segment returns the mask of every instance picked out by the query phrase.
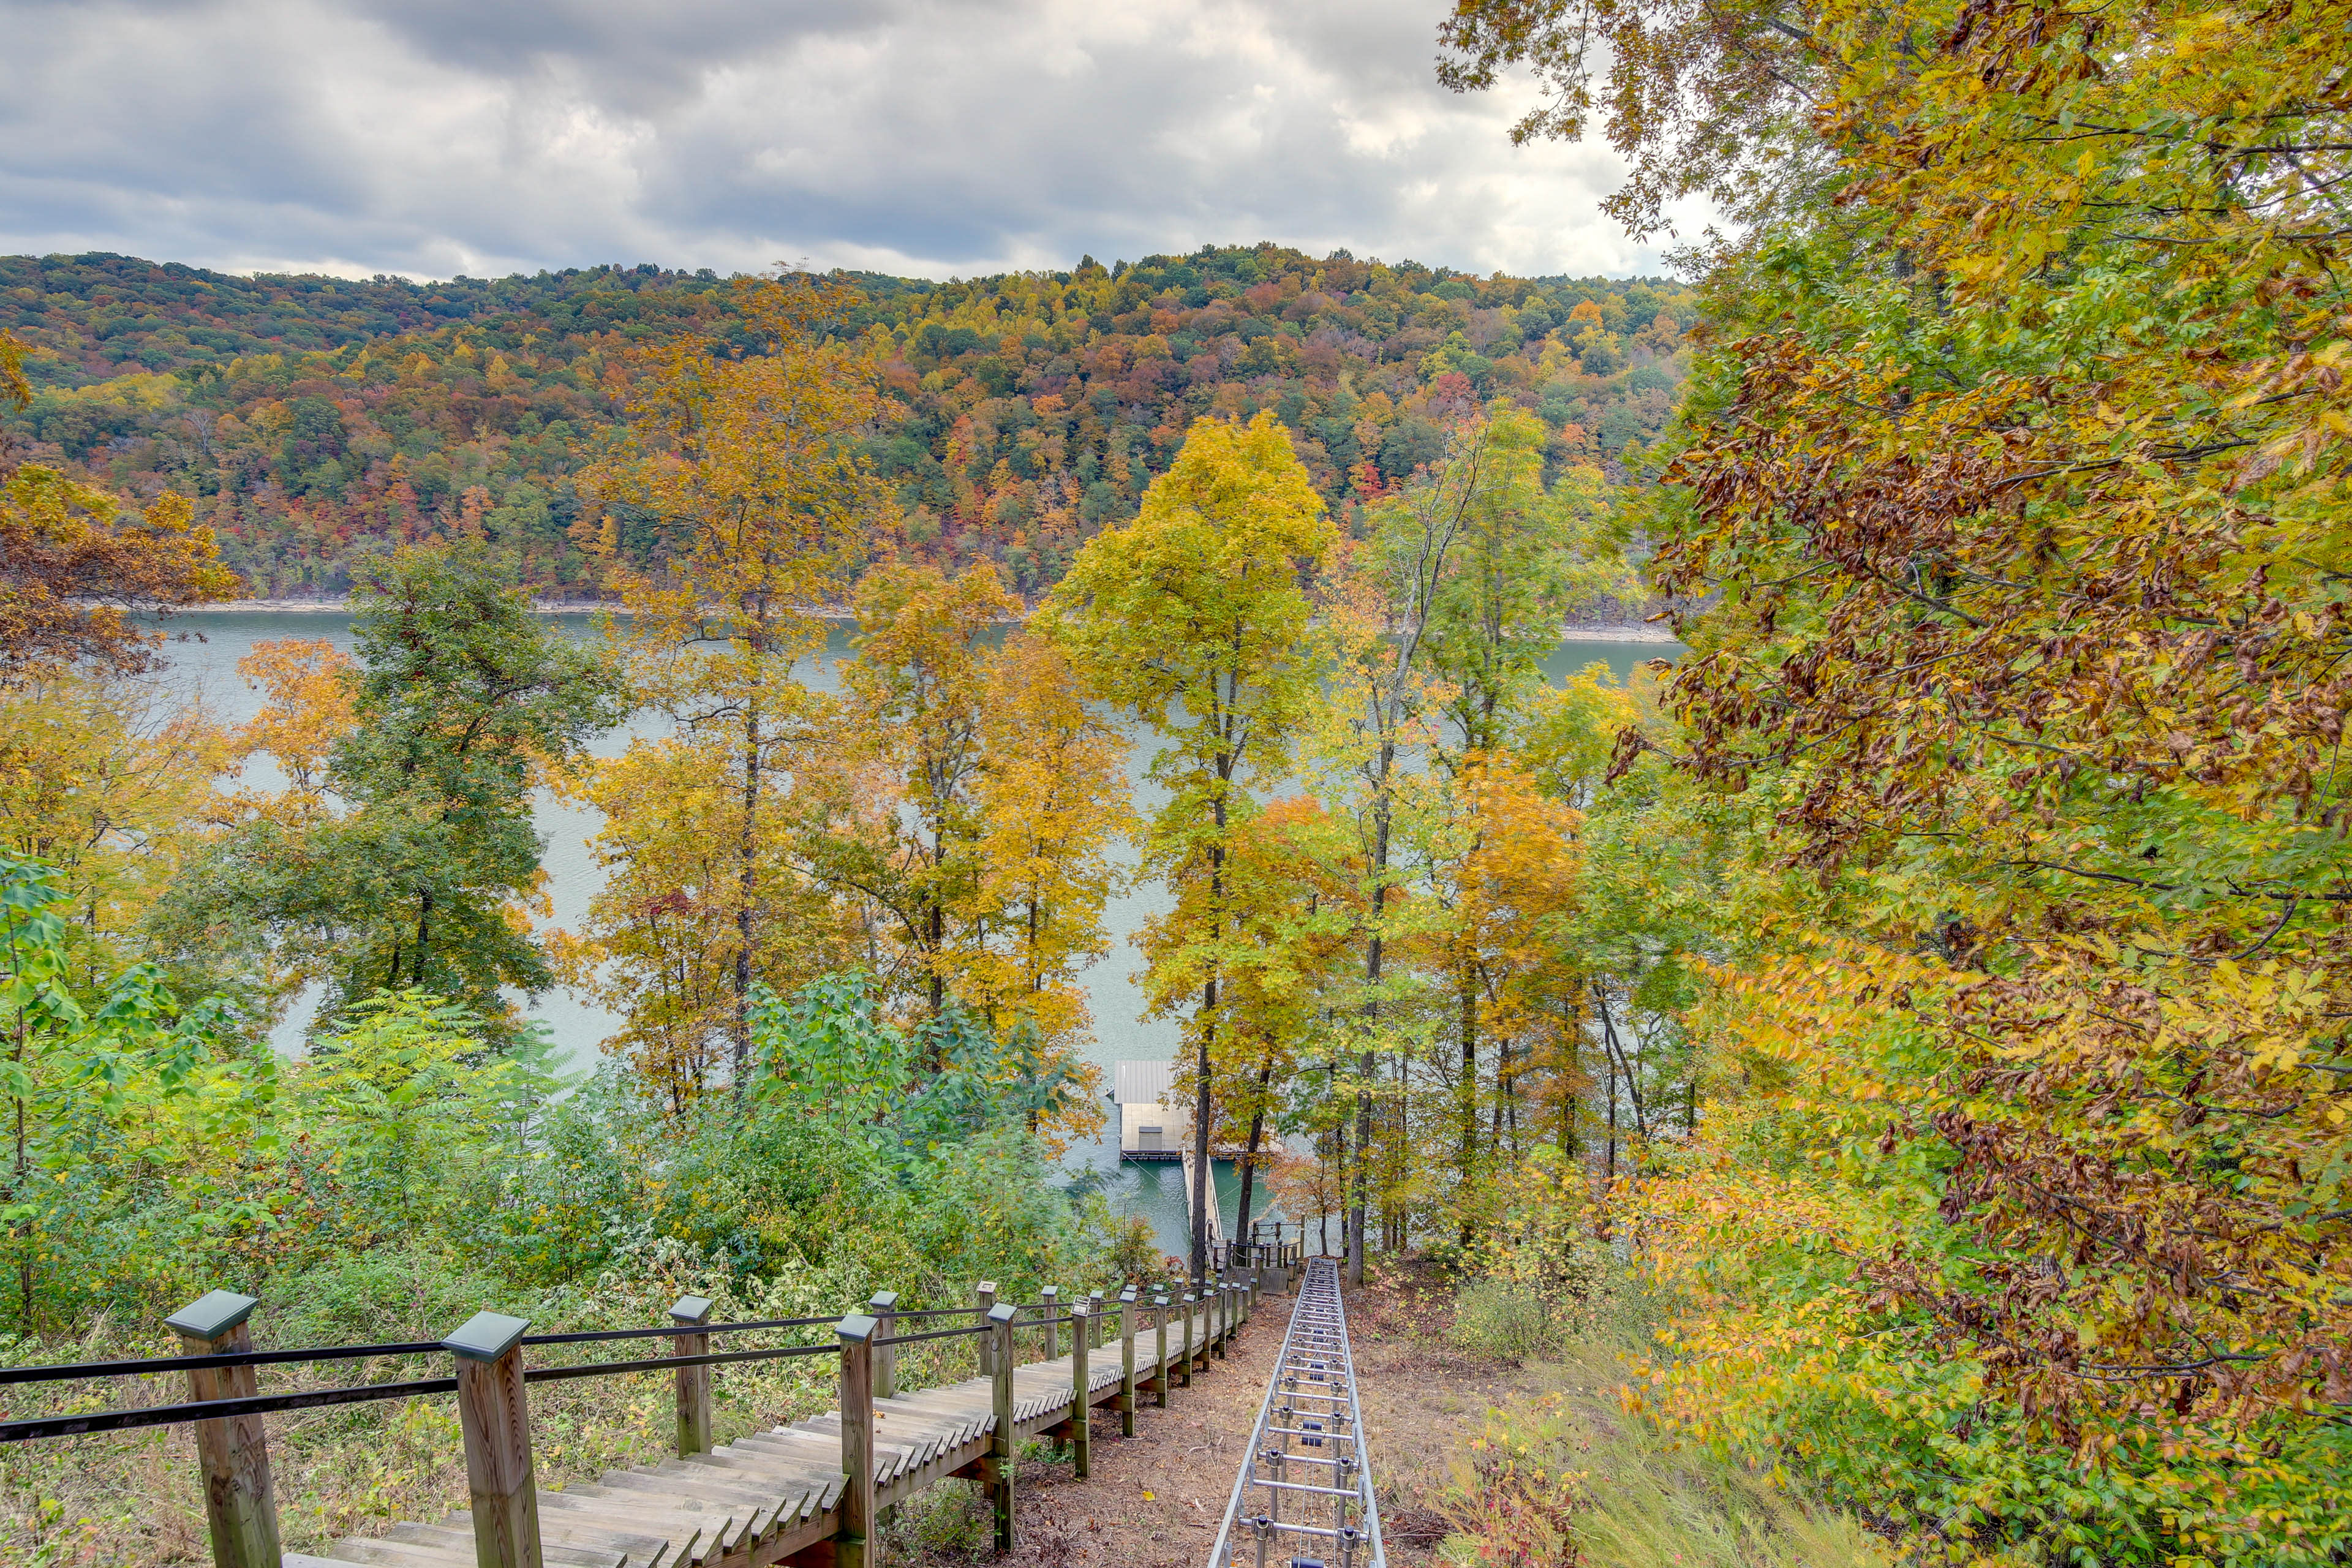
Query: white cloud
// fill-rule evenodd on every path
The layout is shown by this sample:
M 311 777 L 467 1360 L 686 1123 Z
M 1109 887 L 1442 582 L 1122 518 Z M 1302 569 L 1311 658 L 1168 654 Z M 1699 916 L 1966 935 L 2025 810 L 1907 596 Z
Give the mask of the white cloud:
M 0 252 L 111 250 L 225 268 L 478 274 L 612 261 L 750 269 L 789 259 L 939 277 L 1264 239 L 1486 270 L 1585 273 L 1657 269 L 1656 248 L 1630 243 L 1597 208 L 1621 171 L 1604 147 L 1511 148 L 1505 130 L 1520 105 L 1509 93 L 1454 97 L 1432 74 L 1439 0 L 89 0 L 0 3 Z

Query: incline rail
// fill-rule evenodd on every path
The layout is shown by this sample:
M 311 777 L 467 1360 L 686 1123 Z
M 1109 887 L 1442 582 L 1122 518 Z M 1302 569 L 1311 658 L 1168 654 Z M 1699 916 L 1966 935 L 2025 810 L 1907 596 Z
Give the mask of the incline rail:
M 1307 1259 L 1305 1279 L 1209 1563 L 1209 1568 L 1386 1568 L 1368 1449 L 1356 1398 L 1356 1382 L 1335 1260 L 1317 1256 Z

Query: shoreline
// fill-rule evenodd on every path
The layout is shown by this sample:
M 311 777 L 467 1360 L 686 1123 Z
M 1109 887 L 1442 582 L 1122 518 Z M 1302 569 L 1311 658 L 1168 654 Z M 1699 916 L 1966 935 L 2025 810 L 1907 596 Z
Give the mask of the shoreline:
M 179 606 L 171 613 L 176 616 L 221 614 L 349 614 L 349 599 L 257 599 L 218 601 Z M 1671 645 L 1679 641 L 1669 628 L 1638 623 L 1565 624 L 1559 630 L 1564 641 L 1595 641 Z M 622 616 L 631 614 L 625 606 L 599 602 L 533 600 L 529 606 L 534 614 L 551 616 L 608 613 Z M 818 610 L 821 618 L 852 618 L 854 612 L 845 607 Z
M 322 599 L 253 599 L 215 601 L 175 606 L 168 613 L 174 616 L 239 613 L 350 614 L 349 598 Z M 617 614 L 630 613 L 619 605 L 591 602 L 533 600 L 529 606 L 533 613 L 547 615 L 568 614 L 591 614 L 606 609 Z

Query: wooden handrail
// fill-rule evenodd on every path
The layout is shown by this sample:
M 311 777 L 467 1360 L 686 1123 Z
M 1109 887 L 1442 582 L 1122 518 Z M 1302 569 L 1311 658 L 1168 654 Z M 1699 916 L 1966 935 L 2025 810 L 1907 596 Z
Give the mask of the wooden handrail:
M 1090 1471 L 1092 1412 L 1097 1403 L 1118 1410 L 1121 1436 L 1133 1436 L 1140 1393 L 1166 1406 L 1171 1376 L 1187 1387 L 1245 1320 L 1252 1279 L 1208 1280 L 1181 1294 L 1093 1290 L 1065 1304 L 1060 1287 L 1044 1286 L 1034 1307 L 998 1300 L 994 1282 L 980 1282 L 973 1306 L 899 1310 L 896 1292 L 880 1291 L 849 1318 L 717 1323 L 708 1298 L 682 1297 L 662 1328 L 531 1335 L 527 1321 L 482 1312 L 438 1345 L 330 1347 L 315 1351 L 253 1352 L 247 1323 L 254 1300 L 216 1291 L 170 1320 L 189 1354 L 128 1363 L 91 1363 L 121 1371 L 185 1370 L 193 1397 L 184 1404 L 0 1424 L 0 1442 L 79 1432 L 189 1423 L 195 1426 L 215 1568 L 274 1568 L 280 1552 L 264 1415 L 310 1407 L 454 1393 L 466 1448 L 472 1521 L 482 1568 L 542 1568 L 528 1384 L 667 1370 L 676 1378 L 676 1446 L 680 1458 L 714 1454 L 711 1368 L 721 1365 L 825 1354 L 840 1357 L 842 1459 L 846 1488 L 834 1509 L 832 1558 L 837 1568 L 859 1568 L 870 1560 L 877 1444 L 875 1401 L 897 1399 L 899 1346 L 971 1337 L 1000 1419 L 976 1471 L 991 1489 L 1002 1542 L 1011 1543 L 1015 1423 L 1012 1399 L 1024 1311 L 1041 1329 L 1045 1360 L 1060 1356 L 1061 1318 L 1069 1318 L 1069 1407 L 1053 1417 L 1081 1477 Z M 261 1395 L 257 1366 L 431 1352 L 454 1355 L 454 1376 Z M 666 1338 L 667 1355 L 526 1368 L 530 1346 Z M 713 1336 L 754 1329 L 805 1326 L 831 1322 L 834 1342 L 712 1352 Z M 1091 1362 L 1117 1332 L 1118 1381 L 1097 1395 Z M 912 1321 L 980 1318 L 909 1334 L 893 1331 Z M 69 1376 L 86 1368 L 26 1369 L 23 1382 Z M 1169 1311 L 1181 1310 L 1181 1344 L 1172 1344 Z M 1153 1337 L 1139 1356 L 1141 1331 Z

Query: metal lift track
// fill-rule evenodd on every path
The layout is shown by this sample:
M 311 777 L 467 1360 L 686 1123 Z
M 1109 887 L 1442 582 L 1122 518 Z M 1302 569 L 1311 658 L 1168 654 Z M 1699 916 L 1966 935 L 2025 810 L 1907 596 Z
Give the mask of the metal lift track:
M 1355 1378 L 1335 1260 L 1309 1257 L 1294 1312 L 1207 1568 L 1386 1568 L 1369 1456 L 1357 1405 Z

